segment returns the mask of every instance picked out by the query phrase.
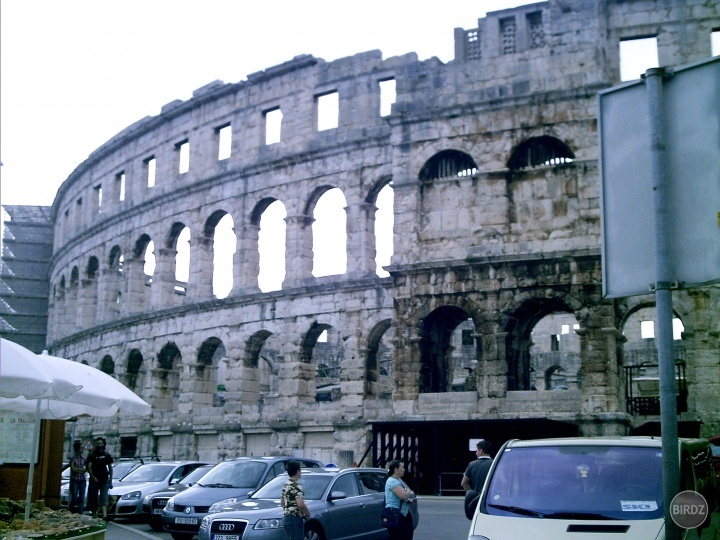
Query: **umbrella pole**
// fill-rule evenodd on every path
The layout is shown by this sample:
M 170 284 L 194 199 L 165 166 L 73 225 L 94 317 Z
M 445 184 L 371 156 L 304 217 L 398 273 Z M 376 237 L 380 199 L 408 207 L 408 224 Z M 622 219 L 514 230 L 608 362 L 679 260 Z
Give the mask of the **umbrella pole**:
M 26 522 L 29 520 L 31 503 L 35 463 L 38 455 L 39 439 L 40 426 L 41 420 L 40 416 L 41 406 L 41 401 L 39 398 L 37 402 L 34 428 L 31 454 L 30 459 L 26 496 L 26 500 L 24 520 Z

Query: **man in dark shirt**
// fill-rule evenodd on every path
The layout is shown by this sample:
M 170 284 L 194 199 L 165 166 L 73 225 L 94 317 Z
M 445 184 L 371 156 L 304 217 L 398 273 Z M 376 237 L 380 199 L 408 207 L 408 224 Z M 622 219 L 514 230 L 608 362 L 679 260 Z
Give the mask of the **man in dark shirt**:
M 86 463 L 87 469 L 90 475 L 90 479 L 88 489 L 88 508 L 97 516 L 98 505 L 101 510 L 101 516 L 104 520 L 107 516 L 108 498 L 108 490 L 112 488 L 112 470 L 113 457 L 105 451 L 106 444 L 104 438 L 98 437 L 95 441 L 95 448 L 88 456 Z
M 492 463 L 490 455 L 492 451 L 492 446 L 490 442 L 485 440 L 480 440 L 476 446 L 476 453 L 477 459 L 471 462 L 464 473 L 461 483 L 462 487 L 466 492 L 472 490 L 480 494 Z

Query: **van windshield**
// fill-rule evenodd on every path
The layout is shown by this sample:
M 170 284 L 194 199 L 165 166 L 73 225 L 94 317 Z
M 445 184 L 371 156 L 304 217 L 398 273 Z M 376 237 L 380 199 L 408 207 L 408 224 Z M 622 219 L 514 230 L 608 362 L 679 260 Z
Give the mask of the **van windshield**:
M 662 454 L 659 448 L 616 446 L 554 446 L 509 448 L 496 458 L 497 463 L 481 506 L 481 512 L 493 515 L 555 519 L 570 519 L 645 520 L 663 517 Z

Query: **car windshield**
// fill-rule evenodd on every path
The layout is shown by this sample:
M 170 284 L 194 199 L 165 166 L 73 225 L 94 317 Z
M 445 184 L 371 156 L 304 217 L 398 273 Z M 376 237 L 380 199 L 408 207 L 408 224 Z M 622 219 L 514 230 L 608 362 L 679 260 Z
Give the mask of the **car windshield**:
M 304 500 L 320 500 L 333 477 L 329 475 L 323 475 L 309 474 L 300 478 L 298 482 L 303 486 L 304 494 Z M 253 494 L 251 498 L 276 500 L 281 498 L 281 491 L 288 479 L 288 475 L 284 474 L 272 480 Z
M 113 479 L 117 480 L 121 479 L 131 471 L 135 467 L 138 465 L 136 462 L 120 462 L 118 463 L 113 463 Z
M 258 461 L 231 461 L 219 464 L 210 471 L 203 479 L 201 483 L 203 486 L 212 487 L 253 488 L 257 486 L 268 465 L 266 463 Z
M 123 482 L 159 482 L 165 480 L 168 476 L 176 467 L 176 465 L 172 464 L 153 463 L 140 466 L 122 479 Z
M 179 483 L 186 485 L 191 485 L 199 481 L 213 466 L 209 465 L 210 466 L 202 466 L 197 468 L 183 478 Z
M 561 446 L 509 448 L 497 458 L 496 468 L 490 480 L 481 511 L 493 515 L 558 519 L 609 519 L 632 520 L 661 518 L 664 513 L 662 483 L 662 454 L 659 448 L 616 446 Z

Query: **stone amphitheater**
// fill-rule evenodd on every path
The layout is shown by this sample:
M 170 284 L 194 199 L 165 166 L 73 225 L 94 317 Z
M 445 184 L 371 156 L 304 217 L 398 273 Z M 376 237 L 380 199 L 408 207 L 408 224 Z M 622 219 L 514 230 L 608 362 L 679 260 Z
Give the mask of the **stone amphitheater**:
M 81 419 L 67 426 L 67 439 L 104 435 L 114 456 L 155 455 L 165 459 L 219 460 L 240 455 L 291 454 L 347 466 L 403 458 L 419 493 L 442 493 L 472 457 L 470 440 L 484 438 L 498 445 L 512 437 L 658 433 L 654 295 L 614 299 L 602 297 L 597 93 L 620 83 L 620 42 L 654 37 L 661 66 L 678 66 L 711 58 L 711 35 L 720 28 L 720 3 L 700 0 L 552 0 L 487 14 L 473 29 L 454 29 L 455 60 L 419 59 L 415 53 L 384 59 L 377 49 L 329 62 L 305 54 L 234 83 L 212 82 L 120 132 L 81 163 L 59 189 L 52 210 L 55 228 L 47 344 L 52 353 L 85 362 L 113 374 L 154 407 L 150 418 Z M 720 433 L 720 287 L 673 291 L 680 434 L 707 436 Z M 322 221 L 314 210 L 330 191 L 342 194 L 344 236 L 335 253 L 345 272 L 317 276 L 314 259 Z M 233 251 L 228 294 L 217 293 L 219 243 L 215 232 L 231 218 Z M 276 260 L 261 250 L 265 213 L 281 204 L 285 235 L 274 244 Z M 285 270 L 281 285 L 262 288 L 258 278 L 269 261 Z M 392 229 L 376 227 L 380 194 L 391 193 Z M 392 245 L 392 256 L 378 272 L 379 245 Z M 179 254 L 189 244 L 189 262 L 183 275 Z M 338 104 L 328 119 L 322 104 Z

